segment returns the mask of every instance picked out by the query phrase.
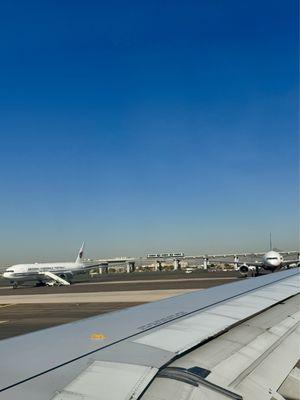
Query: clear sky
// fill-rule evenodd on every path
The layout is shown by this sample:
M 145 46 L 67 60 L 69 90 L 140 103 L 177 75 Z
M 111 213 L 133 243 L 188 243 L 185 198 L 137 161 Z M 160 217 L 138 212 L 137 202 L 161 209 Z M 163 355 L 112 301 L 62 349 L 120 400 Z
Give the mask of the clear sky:
M 86 240 L 88 257 L 142 255 L 148 252 L 173 250 L 196 254 L 214 252 L 267 249 L 269 231 L 273 231 L 274 245 L 282 249 L 298 248 L 299 234 L 298 170 L 299 156 L 298 129 L 298 0 L 275 0 L 127 1 L 65 0 L 25 1 L 3 0 L 0 7 L 0 222 L 0 264 L 25 261 L 73 259 L 82 241 Z

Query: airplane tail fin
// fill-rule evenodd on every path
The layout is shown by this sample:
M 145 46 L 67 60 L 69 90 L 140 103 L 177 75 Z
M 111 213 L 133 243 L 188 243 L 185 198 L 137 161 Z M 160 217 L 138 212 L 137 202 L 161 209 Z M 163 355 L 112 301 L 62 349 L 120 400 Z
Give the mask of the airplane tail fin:
M 272 234 L 270 231 L 270 251 L 274 250 L 273 249 L 272 240 Z
M 81 247 L 78 253 L 75 263 L 79 264 L 82 263 L 84 248 L 84 242 L 83 242 Z

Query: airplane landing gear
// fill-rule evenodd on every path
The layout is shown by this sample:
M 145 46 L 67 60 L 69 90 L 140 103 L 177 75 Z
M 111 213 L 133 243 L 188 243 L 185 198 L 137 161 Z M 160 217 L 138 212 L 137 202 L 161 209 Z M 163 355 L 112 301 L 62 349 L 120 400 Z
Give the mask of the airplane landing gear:
M 56 286 L 60 286 L 60 284 L 58 282 L 54 281 L 48 281 L 44 284 L 47 286 L 52 286 L 50 287 Z
M 18 285 L 18 283 L 17 282 L 13 282 L 12 287 L 13 289 L 17 289 Z
M 35 286 L 38 287 L 46 286 L 46 283 L 42 281 L 38 281 Z

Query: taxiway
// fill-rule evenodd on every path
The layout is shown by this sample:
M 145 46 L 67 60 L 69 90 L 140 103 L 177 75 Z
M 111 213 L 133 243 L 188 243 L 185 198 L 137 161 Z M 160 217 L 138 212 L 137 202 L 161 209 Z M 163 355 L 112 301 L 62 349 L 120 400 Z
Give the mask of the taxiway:
M 74 321 L 103 313 L 114 311 L 152 301 L 218 285 L 233 282 L 239 277 L 236 272 L 217 272 L 211 273 L 200 271 L 196 271 L 190 274 L 186 274 L 181 271 L 175 272 L 153 272 L 125 274 L 113 274 L 91 278 L 83 275 L 80 280 L 75 281 L 71 286 L 40 287 L 24 286 L 15 290 L 7 286 L 7 282 L 1 281 L 0 288 L 0 339 L 7 338 L 45 328 Z

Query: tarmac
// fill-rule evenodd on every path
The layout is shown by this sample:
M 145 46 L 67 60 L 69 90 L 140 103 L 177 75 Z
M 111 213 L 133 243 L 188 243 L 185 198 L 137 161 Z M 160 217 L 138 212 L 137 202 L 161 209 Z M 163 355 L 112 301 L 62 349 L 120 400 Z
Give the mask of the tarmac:
M 130 303 L 113 303 L 67 303 L 61 304 L 57 303 L 49 304 L 16 304 L 0 305 L 0 339 L 10 338 L 11 337 L 62 324 L 69 323 L 81 319 L 91 317 L 96 315 L 114 311 L 121 309 L 125 307 L 129 307 L 141 304 L 136 302 Z
M 125 274 L 110 274 L 103 276 L 90 277 L 84 276 L 69 286 L 40 287 L 26 286 L 21 286 L 17 289 L 8 288 L 6 281 L 0 280 L 0 340 L 29 332 L 97 315 L 148 302 L 218 285 L 233 282 L 238 278 L 236 272 L 218 272 L 212 273 L 197 271 L 187 275 L 181 271 L 173 272 L 153 272 Z
M 23 294 L 7 296 L 0 296 L 0 305 L 15 304 L 37 304 L 46 303 L 51 304 L 56 303 L 60 304 L 67 303 L 80 303 L 89 302 L 104 303 L 119 302 L 123 303 L 134 302 L 149 302 L 186 293 L 198 289 L 173 289 L 169 290 L 147 290 L 125 291 L 99 292 L 77 293 L 42 294 L 23 295 Z

